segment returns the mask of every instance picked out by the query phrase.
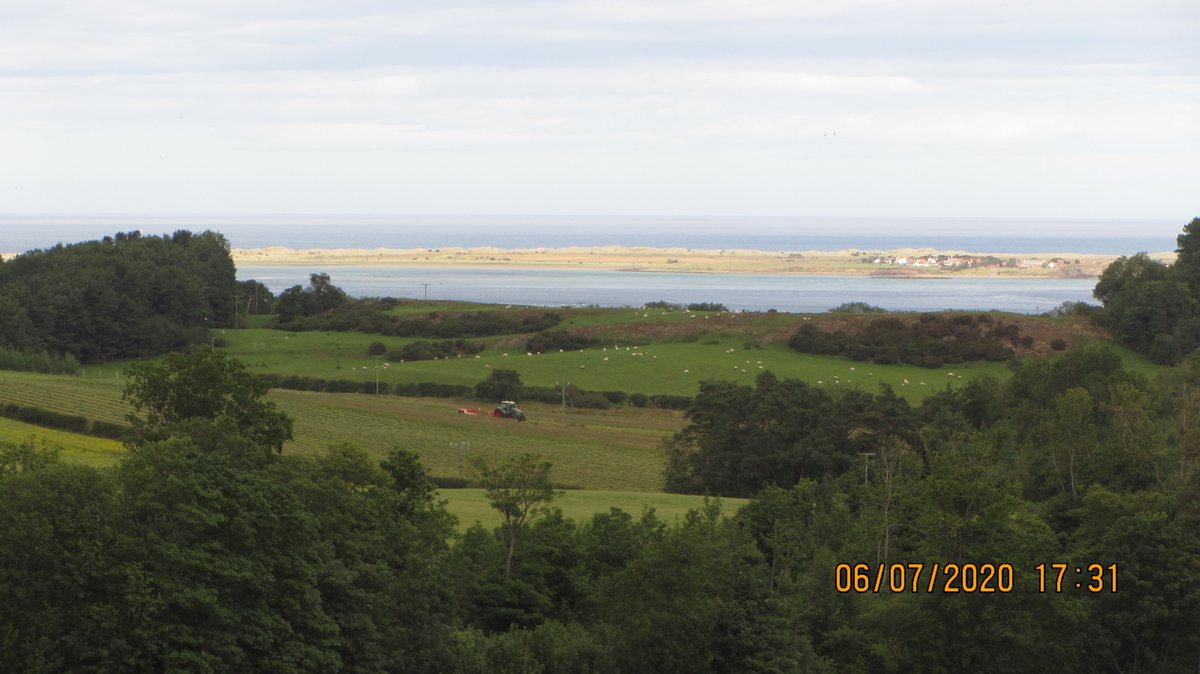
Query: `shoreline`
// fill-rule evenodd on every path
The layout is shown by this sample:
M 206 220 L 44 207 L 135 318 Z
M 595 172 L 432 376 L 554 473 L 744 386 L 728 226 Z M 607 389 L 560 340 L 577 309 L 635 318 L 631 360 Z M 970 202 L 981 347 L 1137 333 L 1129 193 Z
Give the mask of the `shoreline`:
M 907 248 L 887 250 L 780 251 L 602 246 L 557 248 L 501 248 L 497 247 L 388 249 L 384 248 L 295 249 L 278 246 L 266 248 L 234 249 L 230 252 L 237 266 L 310 266 L 393 267 L 575 269 L 657 273 L 661 272 L 771 274 L 799 274 L 896 278 L 941 278 L 969 276 L 983 278 L 1095 278 L 1119 255 L 1064 253 L 972 253 L 967 251 Z M 1150 254 L 1156 260 L 1172 262 L 1174 252 Z M 937 266 L 940 255 L 942 264 L 960 262 L 957 268 Z

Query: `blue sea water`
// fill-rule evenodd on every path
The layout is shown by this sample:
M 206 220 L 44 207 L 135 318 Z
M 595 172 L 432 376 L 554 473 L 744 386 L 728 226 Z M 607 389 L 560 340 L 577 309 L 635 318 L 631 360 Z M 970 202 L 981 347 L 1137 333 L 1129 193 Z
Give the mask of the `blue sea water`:
M 380 296 L 542 306 L 639 306 L 658 299 L 675 303 L 718 302 L 732 310 L 804 312 L 821 312 L 848 301 L 862 301 L 892 310 L 933 311 L 946 309 L 997 310 L 1024 313 L 1039 313 L 1067 301 L 1092 301 L 1093 279 L 947 277 L 928 279 L 850 276 L 674 273 L 549 269 L 374 267 L 246 266 L 239 268 L 239 278 L 259 280 L 276 293 L 294 285 L 307 285 L 310 272 L 329 272 L 333 283 L 354 296 Z
M 102 237 L 122 230 L 164 235 L 180 229 L 221 231 L 235 248 L 279 246 L 294 248 L 372 248 L 642 246 L 705 249 L 753 249 L 784 252 L 857 249 L 866 251 L 918 247 L 986 253 L 1068 253 L 1125 255 L 1172 250 L 1183 223 L 1165 220 L 946 218 L 458 216 L 40 216 L 0 215 L 0 252 L 16 252 Z M 603 271 L 493 269 L 241 267 L 239 278 L 257 278 L 276 291 L 307 282 L 308 273 L 326 271 L 351 295 L 464 300 L 546 306 L 582 305 L 637 306 L 649 301 L 718 302 L 736 310 L 822 311 L 847 301 L 862 301 L 895 310 L 990 309 L 1029 313 L 1047 310 L 1065 301 L 1090 301 L 1094 279 L 1001 279 L 973 277 L 926 279 L 776 275 L 655 273 Z

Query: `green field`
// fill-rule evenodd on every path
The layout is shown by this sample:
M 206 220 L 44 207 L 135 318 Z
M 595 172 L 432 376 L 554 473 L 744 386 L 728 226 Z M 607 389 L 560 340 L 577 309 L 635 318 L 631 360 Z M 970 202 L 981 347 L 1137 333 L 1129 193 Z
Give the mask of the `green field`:
M 36 445 L 44 444 L 59 447 L 62 451 L 61 457 L 66 461 L 99 467 L 113 465 L 125 451 L 123 445 L 118 441 L 46 428 L 0 417 L 0 440 L 15 443 L 22 443 L 32 438 Z
M 389 362 L 367 356 L 367 345 L 380 340 L 390 348 L 417 340 L 338 332 L 286 332 L 267 328 L 268 317 L 251 317 L 252 328 L 222 331 L 228 353 L 244 361 L 252 372 L 371 382 L 398 383 L 432 382 L 474 385 L 499 368 L 517 370 L 527 385 L 553 387 L 564 381 L 584 390 L 696 395 L 701 380 L 730 380 L 749 385 L 764 371 L 831 389 L 855 387 L 874 393 L 883 382 L 914 404 L 934 392 L 984 376 L 1009 377 L 1007 364 L 983 362 L 930 369 L 907 365 L 875 365 L 842 358 L 796 353 L 782 342 L 805 317 L 786 314 L 743 314 L 627 309 L 564 309 L 564 327 L 585 329 L 608 340 L 603 345 L 580 351 L 527 355 L 524 350 L 525 334 L 476 339 L 487 348 L 476 357 L 410 362 Z M 433 476 L 466 479 L 469 456 L 505 457 L 532 451 L 554 464 L 553 480 L 571 490 L 590 490 L 603 502 L 585 507 L 589 514 L 616 502 L 615 492 L 644 495 L 661 490 L 664 462 L 661 442 L 684 424 L 681 412 L 623 407 L 601 411 L 528 403 L 522 405 L 530 420 L 525 423 L 457 413 L 460 407 L 488 407 L 491 402 L 273 390 L 269 397 L 295 421 L 295 438 L 284 451 L 311 455 L 339 442 L 353 442 L 380 458 L 395 446 L 415 451 Z M 129 409 L 121 400 L 120 363 L 89 366 L 79 378 L 0 371 L 0 403 L 10 402 L 122 424 Z M 120 451 L 117 443 L 77 436 L 53 441 L 68 448 L 69 457 L 94 463 L 109 461 Z M 394 309 L 395 313 L 498 308 L 472 304 L 410 302 Z M 1104 341 L 1120 354 L 1128 368 L 1152 377 L 1161 369 L 1132 352 Z M 463 508 L 468 491 L 447 492 Z M 587 492 L 570 491 L 570 499 L 587 499 Z M 661 513 L 670 511 L 665 502 L 655 502 Z M 480 501 L 473 512 L 487 514 Z
M 551 405 L 526 405 L 531 420 L 523 423 L 493 417 L 458 414 L 458 407 L 480 404 L 476 402 L 352 394 L 335 394 L 274 390 L 269 397 L 294 419 L 296 440 L 285 444 L 285 452 L 316 453 L 337 442 L 351 442 L 382 458 L 394 446 L 416 451 L 433 476 L 466 477 L 466 458 L 472 455 L 505 456 L 534 451 L 554 464 L 554 480 L 564 487 L 644 492 L 661 490 L 663 460 L 660 441 L 682 426 L 681 414 L 673 411 L 624 409 L 615 411 L 565 410 Z M 120 384 L 114 380 L 92 381 L 76 377 L 0 372 L 0 400 L 120 423 L 129 409 L 120 399 Z
M 552 505 L 562 510 L 565 516 L 579 522 L 589 519 L 593 514 L 606 512 L 614 506 L 632 515 L 636 520 L 646 507 L 653 508 L 659 518 L 669 523 L 682 519 L 688 510 L 700 508 L 704 503 L 704 497 L 678 494 L 599 491 L 565 491 Z M 478 522 L 489 528 L 500 525 L 499 515 L 488 505 L 483 489 L 448 489 L 438 492 L 438 498 L 447 501 L 447 509 L 458 518 L 458 529 L 463 530 Z M 724 498 L 719 500 L 724 514 L 731 514 L 748 501 L 744 499 Z
M 368 344 L 381 340 L 391 348 L 413 341 L 354 333 L 319 332 L 295 333 L 265 329 L 229 331 L 225 336 L 228 353 L 243 360 L 251 371 L 369 382 L 400 383 L 436 382 L 473 386 L 498 368 L 516 370 L 526 385 L 553 387 L 564 380 L 583 390 L 618 390 L 630 393 L 695 395 L 701 381 L 708 379 L 732 380 L 751 385 L 758 374 L 767 369 L 780 378 L 797 378 L 819 386 L 855 386 L 874 393 L 881 382 L 891 385 L 898 394 L 915 403 L 935 391 L 982 376 L 1006 377 L 1010 373 L 1006 364 L 985 362 L 948 366 L 933 370 L 905 364 L 873 365 L 844 358 L 797 353 L 781 343 L 756 344 L 747 348 L 747 338 L 708 336 L 692 342 L 620 343 L 577 351 L 527 355 L 521 337 L 512 345 L 513 338 L 487 340 L 488 348 L 477 356 L 443 360 L 388 362 L 367 356 Z

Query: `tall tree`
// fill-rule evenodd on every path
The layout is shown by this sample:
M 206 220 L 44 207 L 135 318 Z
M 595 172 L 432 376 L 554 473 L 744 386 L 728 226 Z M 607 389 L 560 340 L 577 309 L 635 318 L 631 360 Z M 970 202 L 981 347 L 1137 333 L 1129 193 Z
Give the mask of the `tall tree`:
M 122 397 L 131 403 L 134 411 L 127 417 L 133 428 L 145 439 L 161 439 L 182 430 L 192 421 L 221 421 L 233 424 L 249 441 L 280 453 L 284 442 L 293 437 L 291 419 L 265 398 L 267 385 L 247 371 L 242 363 L 220 351 L 196 345 L 186 352 L 169 354 L 159 362 L 136 362 L 127 367 L 128 380 Z
M 548 513 L 550 504 L 562 493 L 555 490 L 550 479 L 551 464 L 530 453 L 524 453 L 518 456 L 505 459 L 498 466 L 491 466 L 483 456 L 473 457 L 471 461 L 477 475 L 477 482 L 485 491 L 489 504 L 501 515 L 502 523 L 500 528 L 507 550 L 505 560 L 505 579 L 511 578 L 513 557 L 519 535 L 533 520 Z

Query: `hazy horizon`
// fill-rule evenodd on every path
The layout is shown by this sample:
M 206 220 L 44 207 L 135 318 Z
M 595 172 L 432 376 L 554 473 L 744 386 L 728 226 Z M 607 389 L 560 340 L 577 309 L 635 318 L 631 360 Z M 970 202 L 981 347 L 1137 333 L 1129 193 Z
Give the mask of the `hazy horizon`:
M 1200 61 L 1195 57 L 1200 5 L 1189 0 L 1100 3 L 1089 0 L 816 0 L 812 2 L 701 0 L 448 2 L 234 3 L 50 0 L 0 4 L 0 210 L 10 213 L 247 212 L 688 214 L 727 217 L 806 212 L 856 218 L 915 212 L 929 216 L 1173 218 L 1195 208 L 1195 158 L 1200 155 Z

